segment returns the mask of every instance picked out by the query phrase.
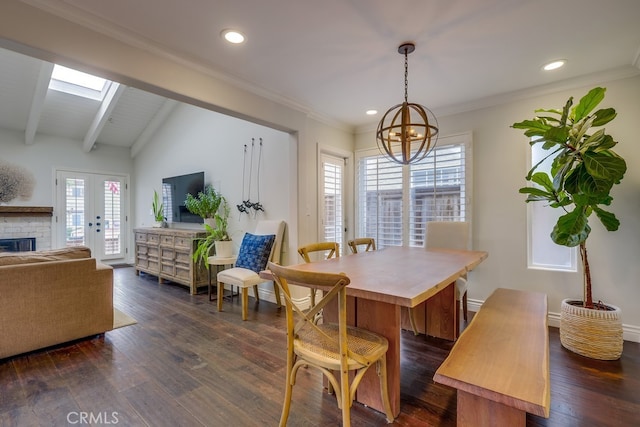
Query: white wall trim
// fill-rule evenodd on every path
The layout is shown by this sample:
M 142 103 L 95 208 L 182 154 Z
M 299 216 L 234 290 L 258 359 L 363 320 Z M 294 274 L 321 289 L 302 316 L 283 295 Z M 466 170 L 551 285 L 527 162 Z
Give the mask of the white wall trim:
M 640 343 L 640 326 L 633 325 L 623 324 L 623 339 L 626 341 Z M 556 327 L 560 327 L 560 313 L 552 312 L 548 312 L 548 322 L 549 326 Z M 482 300 L 468 299 L 468 310 L 470 311 L 477 312 L 485 301 Z

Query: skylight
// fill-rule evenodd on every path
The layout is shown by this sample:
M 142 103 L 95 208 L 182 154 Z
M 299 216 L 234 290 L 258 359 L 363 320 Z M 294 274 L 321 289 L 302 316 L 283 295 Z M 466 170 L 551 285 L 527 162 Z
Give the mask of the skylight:
M 102 100 L 107 89 L 111 82 L 103 78 L 79 71 L 55 64 L 53 70 L 49 86 L 50 89 L 75 95 L 98 100 Z

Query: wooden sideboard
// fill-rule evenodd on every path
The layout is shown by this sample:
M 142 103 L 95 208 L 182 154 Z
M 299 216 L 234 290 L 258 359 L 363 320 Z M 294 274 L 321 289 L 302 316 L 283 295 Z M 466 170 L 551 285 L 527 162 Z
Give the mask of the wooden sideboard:
M 204 231 L 188 229 L 164 228 L 138 228 L 133 230 L 135 235 L 135 266 L 137 275 L 140 271 L 157 276 L 160 283 L 166 280 L 185 285 L 189 287 L 191 294 L 196 294 L 198 286 L 208 286 L 208 276 L 206 268 L 202 265 L 198 266 L 192 257 L 197 245 L 196 239 L 207 235 Z

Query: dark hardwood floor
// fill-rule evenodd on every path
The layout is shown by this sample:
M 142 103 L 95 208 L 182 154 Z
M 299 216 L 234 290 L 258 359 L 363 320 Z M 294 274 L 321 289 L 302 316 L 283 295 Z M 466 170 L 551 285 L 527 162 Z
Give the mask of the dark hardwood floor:
M 96 425 L 150 426 L 273 426 L 278 424 L 283 396 L 285 335 L 283 330 L 284 316 L 272 303 L 251 304 L 249 321 L 242 322 L 240 301 L 225 302 L 225 312 L 218 313 L 205 294 L 190 296 L 186 288 L 171 284 L 158 284 L 154 276 L 135 276 L 133 268 L 117 268 L 115 272 L 114 298 L 116 307 L 135 318 L 139 323 L 89 339 L 0 361 L 0 426 L 31 426 Z M 549 420 L 528 415 L 527 426 L 640 426 L 640 344 L 626 342 L 622 359 L 612 362 L 593 361 L 571 353 L 561 347 L 557 329 L 550 328 L 551 414 Z M 433 374 L 448 352 L 453 343 L 402 332 L 402 411 L 393 426 L 455 426 L 456 394 L 453 389 L 433 383 Z M 340 426 L 340 415 L 334 397 L 322 392 L 319 372 L 310 369 L 300 371 L 294 393 L 289 426 Z M 351 413 L 354 426 L 384 426 L 384 415 L 355 403 Z

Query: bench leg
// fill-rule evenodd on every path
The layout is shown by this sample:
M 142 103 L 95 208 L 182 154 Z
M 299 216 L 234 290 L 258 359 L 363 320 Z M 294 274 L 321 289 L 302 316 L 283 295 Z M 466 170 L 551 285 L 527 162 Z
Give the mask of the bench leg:
M 457 427 L 492 427 L 497 426 L 526 427 L 526 412 L 482 397 L 459 390 L 457 390 Z

